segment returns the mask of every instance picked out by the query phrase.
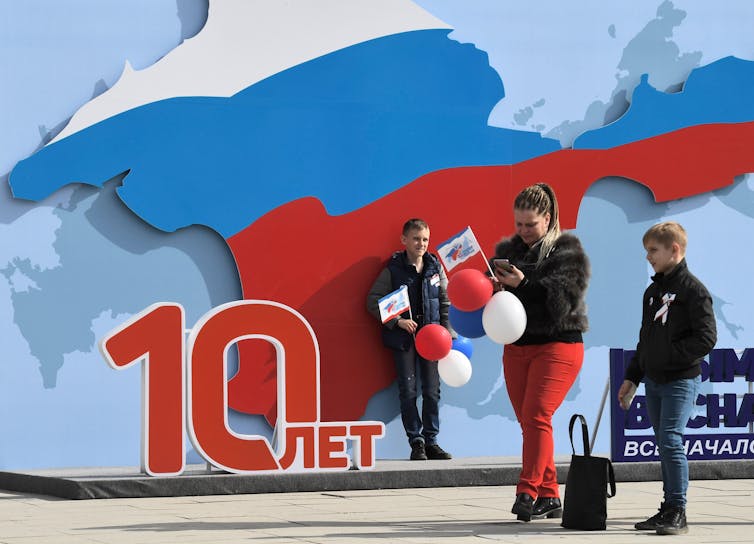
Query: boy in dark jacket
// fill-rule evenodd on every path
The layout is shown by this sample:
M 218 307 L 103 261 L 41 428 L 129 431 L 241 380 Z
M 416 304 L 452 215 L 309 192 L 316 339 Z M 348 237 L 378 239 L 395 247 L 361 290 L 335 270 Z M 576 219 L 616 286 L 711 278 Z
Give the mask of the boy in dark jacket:
M 659 534 L 683 534 L 688 532 L 685 512 L 688 483 L 688 464 L 683 445 L 683 432 L 692 413 L 699 390 L 702 359 L 711 351 L 717 340 L 716 323 L 710 294 L 700 280 L 689 272 L 685 258 L 687 235 L 682 226 L 675 222 L 665 222 L 653 226 L 644 234 L 643 243 L 647 253 L 647 259 L 655 271 L 651 284 L 644 293 L 641 331 L 636 353 L 625 371 L 625 379 L 618 392 L 618 399 L 623 409 L 628 409 L 638 384 L 643 379 L 645 383 L 646 404 L 659 452 L 663 482 L 664 499 L 657 514 L 634 525 L 637 530 L 655 530 Z
M 367 310 L 381 322 L 378 300 L 406 284 L 411 311 L 388 321 L 382 327 L 383 344 L 394 352 L 402 420 L 411 448 L 410 460 L 450 459 L 451 455 L 438 446 L 440 383 L 437 361 L 426 361 L 415 351 L 414 336 L 424 324 L 439 323 L 450 330 L 448 316 L 450 303 L 446 293 L 447 279 L 437 257 L 428 252 L 430 231 L 426 222 L 415 217 L 404 224 L 401 241 L 406 250 L 394 253 L 372 286 L 367 297 Z M 422 412 L 420 417 L 417 405 L 417 377 L 421 378 Z

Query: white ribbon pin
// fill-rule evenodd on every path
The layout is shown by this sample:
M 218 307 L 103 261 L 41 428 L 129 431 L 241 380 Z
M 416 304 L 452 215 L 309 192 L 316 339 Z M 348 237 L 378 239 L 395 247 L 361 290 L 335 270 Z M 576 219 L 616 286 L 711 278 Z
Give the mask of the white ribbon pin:
M 675 300 L 676 294 L 665 293 L 661 298 L 663 304 L 660 308 L 656 313 L 654 317 L 655 321 L 662 317 L 662 324 L 664 325 L 666 322 L 670 304 Z

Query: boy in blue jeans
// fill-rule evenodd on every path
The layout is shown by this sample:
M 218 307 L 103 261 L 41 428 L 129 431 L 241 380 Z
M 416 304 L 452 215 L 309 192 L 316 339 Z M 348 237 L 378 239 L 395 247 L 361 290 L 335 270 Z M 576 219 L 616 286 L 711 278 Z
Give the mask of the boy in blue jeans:
M 439 323 L 451 331 L 448 318 L 450 303 L 446 292 L 447 278 L 438 258 L 428 252 L 430 232 L 428 224 L 419 218 L 412 218 L 404 224 L 400 241 L 406 249 L 394 253 L 371 287 L 367 297 L 367 309 L 377 319 L 381 321 L 378 300 L 406 284 L 411 310 L 383 324 L 382 337 L 384 345 L 393 351 L 396 368 L 401 416 L 411 449 L 410 460 L 449 460 L 452 456 L 437 444 L 439 429 L 440 380 L 437 361 L 425 361 L 417 352 L 415 346 L 415 334 L 424 324 Z M 422 409 L 420 415 L 417 405 L 419 391 L 417 382 L 421 384 Z
M 644 293 L 641 330 L 636 352 L 625 372 L 625 379 L 618 392 L 618 399 L 624 410 L 629 407 L 637 386 L 643 378 L 645 384 L 646 404 L 659 452 L 663 484 L 664 498 L 658 513 L 646 520 L 635 524 L 637 530 L 653 530 L 662 535 L 688 533 L 686 517 L 686 494 L 689 482 L 688 463 L 683 444 L 683 433 L 694 407 L 699 390 L 702 359 L 711 351 L 717 340 L 716 323 L 710 294 L 700 280 L 689 272 L 685 258 L 687 235 L 682 226 L 675 222 L 665 222 L 653 226 L 644 234 L 643 241 L 648 260 L 655 272 L 650 285 Z

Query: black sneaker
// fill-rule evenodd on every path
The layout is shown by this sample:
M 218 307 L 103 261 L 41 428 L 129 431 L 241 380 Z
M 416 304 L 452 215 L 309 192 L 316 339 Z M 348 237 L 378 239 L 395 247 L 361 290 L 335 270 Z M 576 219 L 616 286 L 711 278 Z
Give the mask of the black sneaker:
M 410 460 L 427 460 L 428 458 L 425 449 L 425 445 L 423 441 L 418 440 L 411 445 L 412 450 L 410 456 Z
M 517 496 L 511 511 L 512 513 L 517 514 L 517 520 L 528 522 L 532 519 L 532 514 L 534 501 L 533 497 L 526 493 L 519 493 Z
M 562 518 L 563 511 L 561 502 L 559 498 L 540 497 L 534 502 L 531 519 L 558 518 Z
M 665 504 L 661 503 L 658 513 L 657 513 L 646 520 L 635 524 L 634 527 L 637 530 L 649 530 L 653 531 L 657 529 L 661 523 L 662 517 L 665 511 L 666 511 Z
M 659 535 L 678 535 L 688 533 L 688 529 L 685 511 L 684 507 L 673 507 L 665 511 L 659 524 L 655 531 Z
M 452 458 L 451 454 L 445 451 L 437 444 L 430 444 L 425 447 L 426 453 L 426 457 L 431 460 L 448 460 Z

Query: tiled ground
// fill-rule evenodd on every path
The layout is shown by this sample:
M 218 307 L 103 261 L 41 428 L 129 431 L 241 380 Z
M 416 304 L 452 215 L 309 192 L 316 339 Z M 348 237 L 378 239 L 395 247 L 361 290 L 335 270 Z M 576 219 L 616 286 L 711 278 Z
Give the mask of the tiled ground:
M 346 543 L 373 542 L 418 543 L 553 542 L 637 543 L 637 538 L 656 535 L 633 531 L 633 523 L 654 513 L 659 503 L 661 488 L 660 482 L 619 483 L 617 496 L 608 501 L 609 515 L 607 531 L 585 532 L 566 530 L 559 526 L 559 520 L 546 520 L 527 523 L 517 522 L 509 512 L 514 496 L 513 487 L 477 487 L 409 489 L 128 499 L 108 499 L 75 501 L 4 492 L 0 492 L 0 544 L 128 543 L 257 542 L 272 543 Z M 754 541 L 754 480 L 693 480 L 689 493 L 690 534 L 680 538 L 683 543 L 750 543 Z

